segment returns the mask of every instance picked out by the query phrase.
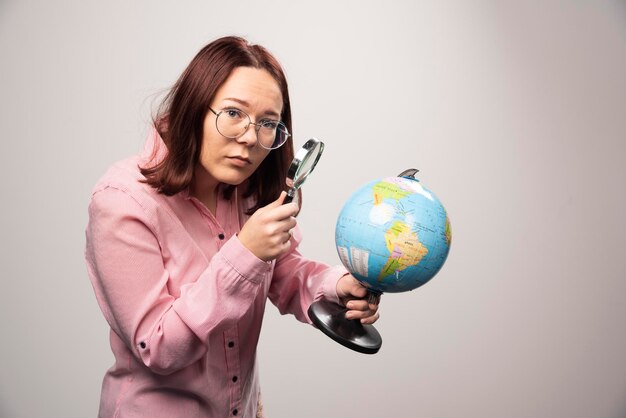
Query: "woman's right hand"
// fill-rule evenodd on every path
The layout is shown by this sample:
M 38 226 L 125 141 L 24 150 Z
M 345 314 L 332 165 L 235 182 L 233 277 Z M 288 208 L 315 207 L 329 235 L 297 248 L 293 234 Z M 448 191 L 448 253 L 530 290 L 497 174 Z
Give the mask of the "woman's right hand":
M 291 243 L 292 230 L 297 224 L 295 217 L 299 209 L 297 203 L 293 202 L 288 204 L 283 204 L 286 193 L 282 192 L 278 199 L 268 205 L 257 210 L 247 221 L 242 228 L 238 235 L 240 242 L 257 257 L 264 261 L 270 261 L 275 259 L 289 250 Z

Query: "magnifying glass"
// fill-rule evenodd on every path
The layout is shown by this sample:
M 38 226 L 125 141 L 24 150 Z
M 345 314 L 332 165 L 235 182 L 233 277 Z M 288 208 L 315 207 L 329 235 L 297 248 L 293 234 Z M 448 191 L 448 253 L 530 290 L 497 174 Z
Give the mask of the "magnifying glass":
M 302 185 L 306 179 L 314 169 L 320 158 L 324 149 L 324 143 L 315 138 L 308 139 L 300 150 L 296 154 L 288 170 L 286 184 L 288 188 L 287 195 L 284 200 L 284 204 L 292 202 L 298 190 Z

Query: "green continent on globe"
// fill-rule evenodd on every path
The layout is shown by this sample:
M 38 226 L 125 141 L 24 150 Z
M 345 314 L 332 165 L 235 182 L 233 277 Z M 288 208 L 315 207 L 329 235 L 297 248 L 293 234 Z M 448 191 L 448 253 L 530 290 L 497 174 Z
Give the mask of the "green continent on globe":
M 445 229 L 445 240 L 447 245 L 450 246 L 452 236 L 450 224 L 449 219 L 446 212 Z
M 411 192 L 407 190 L 402 188 L 395 184 L 383 181 L 381 181 L 373 186 L 372 189 L 374 200 L 374 205 L 378 205 L 388 198 L 392 199 L 399 200 L 411 194 Z
M 385 239 L 387 248 L 390 252 L 390 256 L 380 273 L 378 277 L 378 282 L 382 282 L 387 277 L 397 272 L 418 264 L 428 252 L 428 249 L 420 242 L 416 233 L 412 231 L 409 225 L 402 221 L 395 221 L 385 234 Z

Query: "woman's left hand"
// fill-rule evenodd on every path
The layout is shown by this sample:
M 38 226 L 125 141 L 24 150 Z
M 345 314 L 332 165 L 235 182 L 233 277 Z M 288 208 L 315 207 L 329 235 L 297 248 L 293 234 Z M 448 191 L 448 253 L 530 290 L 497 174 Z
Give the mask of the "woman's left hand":
M 377 321 L 379 317 L 378 308 L 378 304 L 369 304 L 367 298 L 368 292 L 366 288 L 362 285 L 351 275 L 347 274 L 340 278 L 337 284 L 337 293 L 340 299 L 348 309 L 346 313 L 346 318 L 351 319 L 360 319 L 361 323 L 366 324 L 372 324 Z

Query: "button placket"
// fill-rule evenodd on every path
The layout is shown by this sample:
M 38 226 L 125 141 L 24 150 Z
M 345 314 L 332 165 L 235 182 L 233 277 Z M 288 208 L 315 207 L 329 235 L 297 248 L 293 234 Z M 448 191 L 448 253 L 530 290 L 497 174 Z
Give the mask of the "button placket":
M 221 247 L 224 243 L 225 237 L 232 235 L 232 227 L 233 229 L 231 211 L 236 207 L 237 203 L 235 199 L 234 206 L 232 201 L 222 200 L 223 189 L 218 190 L 218 203 L 216 207 L 215 219 L 219 228 L 217 236 L 218 240 L 218 246 Z
M 221 225 L 219 221 L 219 217 L 217 215 L 213 215 L 203 204 L 194 197 L 190 198 L 192 203 L 200 213 L 202 217 L 205 221 L 211 235 L 218 237 L 217 246 L 218 250 L 222 246 L 225 235 L 224 230 Z
M 239 346 L 238 331 L 237 327 L 234 327 L 224 332 L 224 344 L 226 355 L 226 371 L 228 376 L 230 376 L 230 382 L 228 383 L 230 395 L 230 409 L 233 416 L 237 415 L 240 411 L 241 399 L 241 374 L 239 358 Z

